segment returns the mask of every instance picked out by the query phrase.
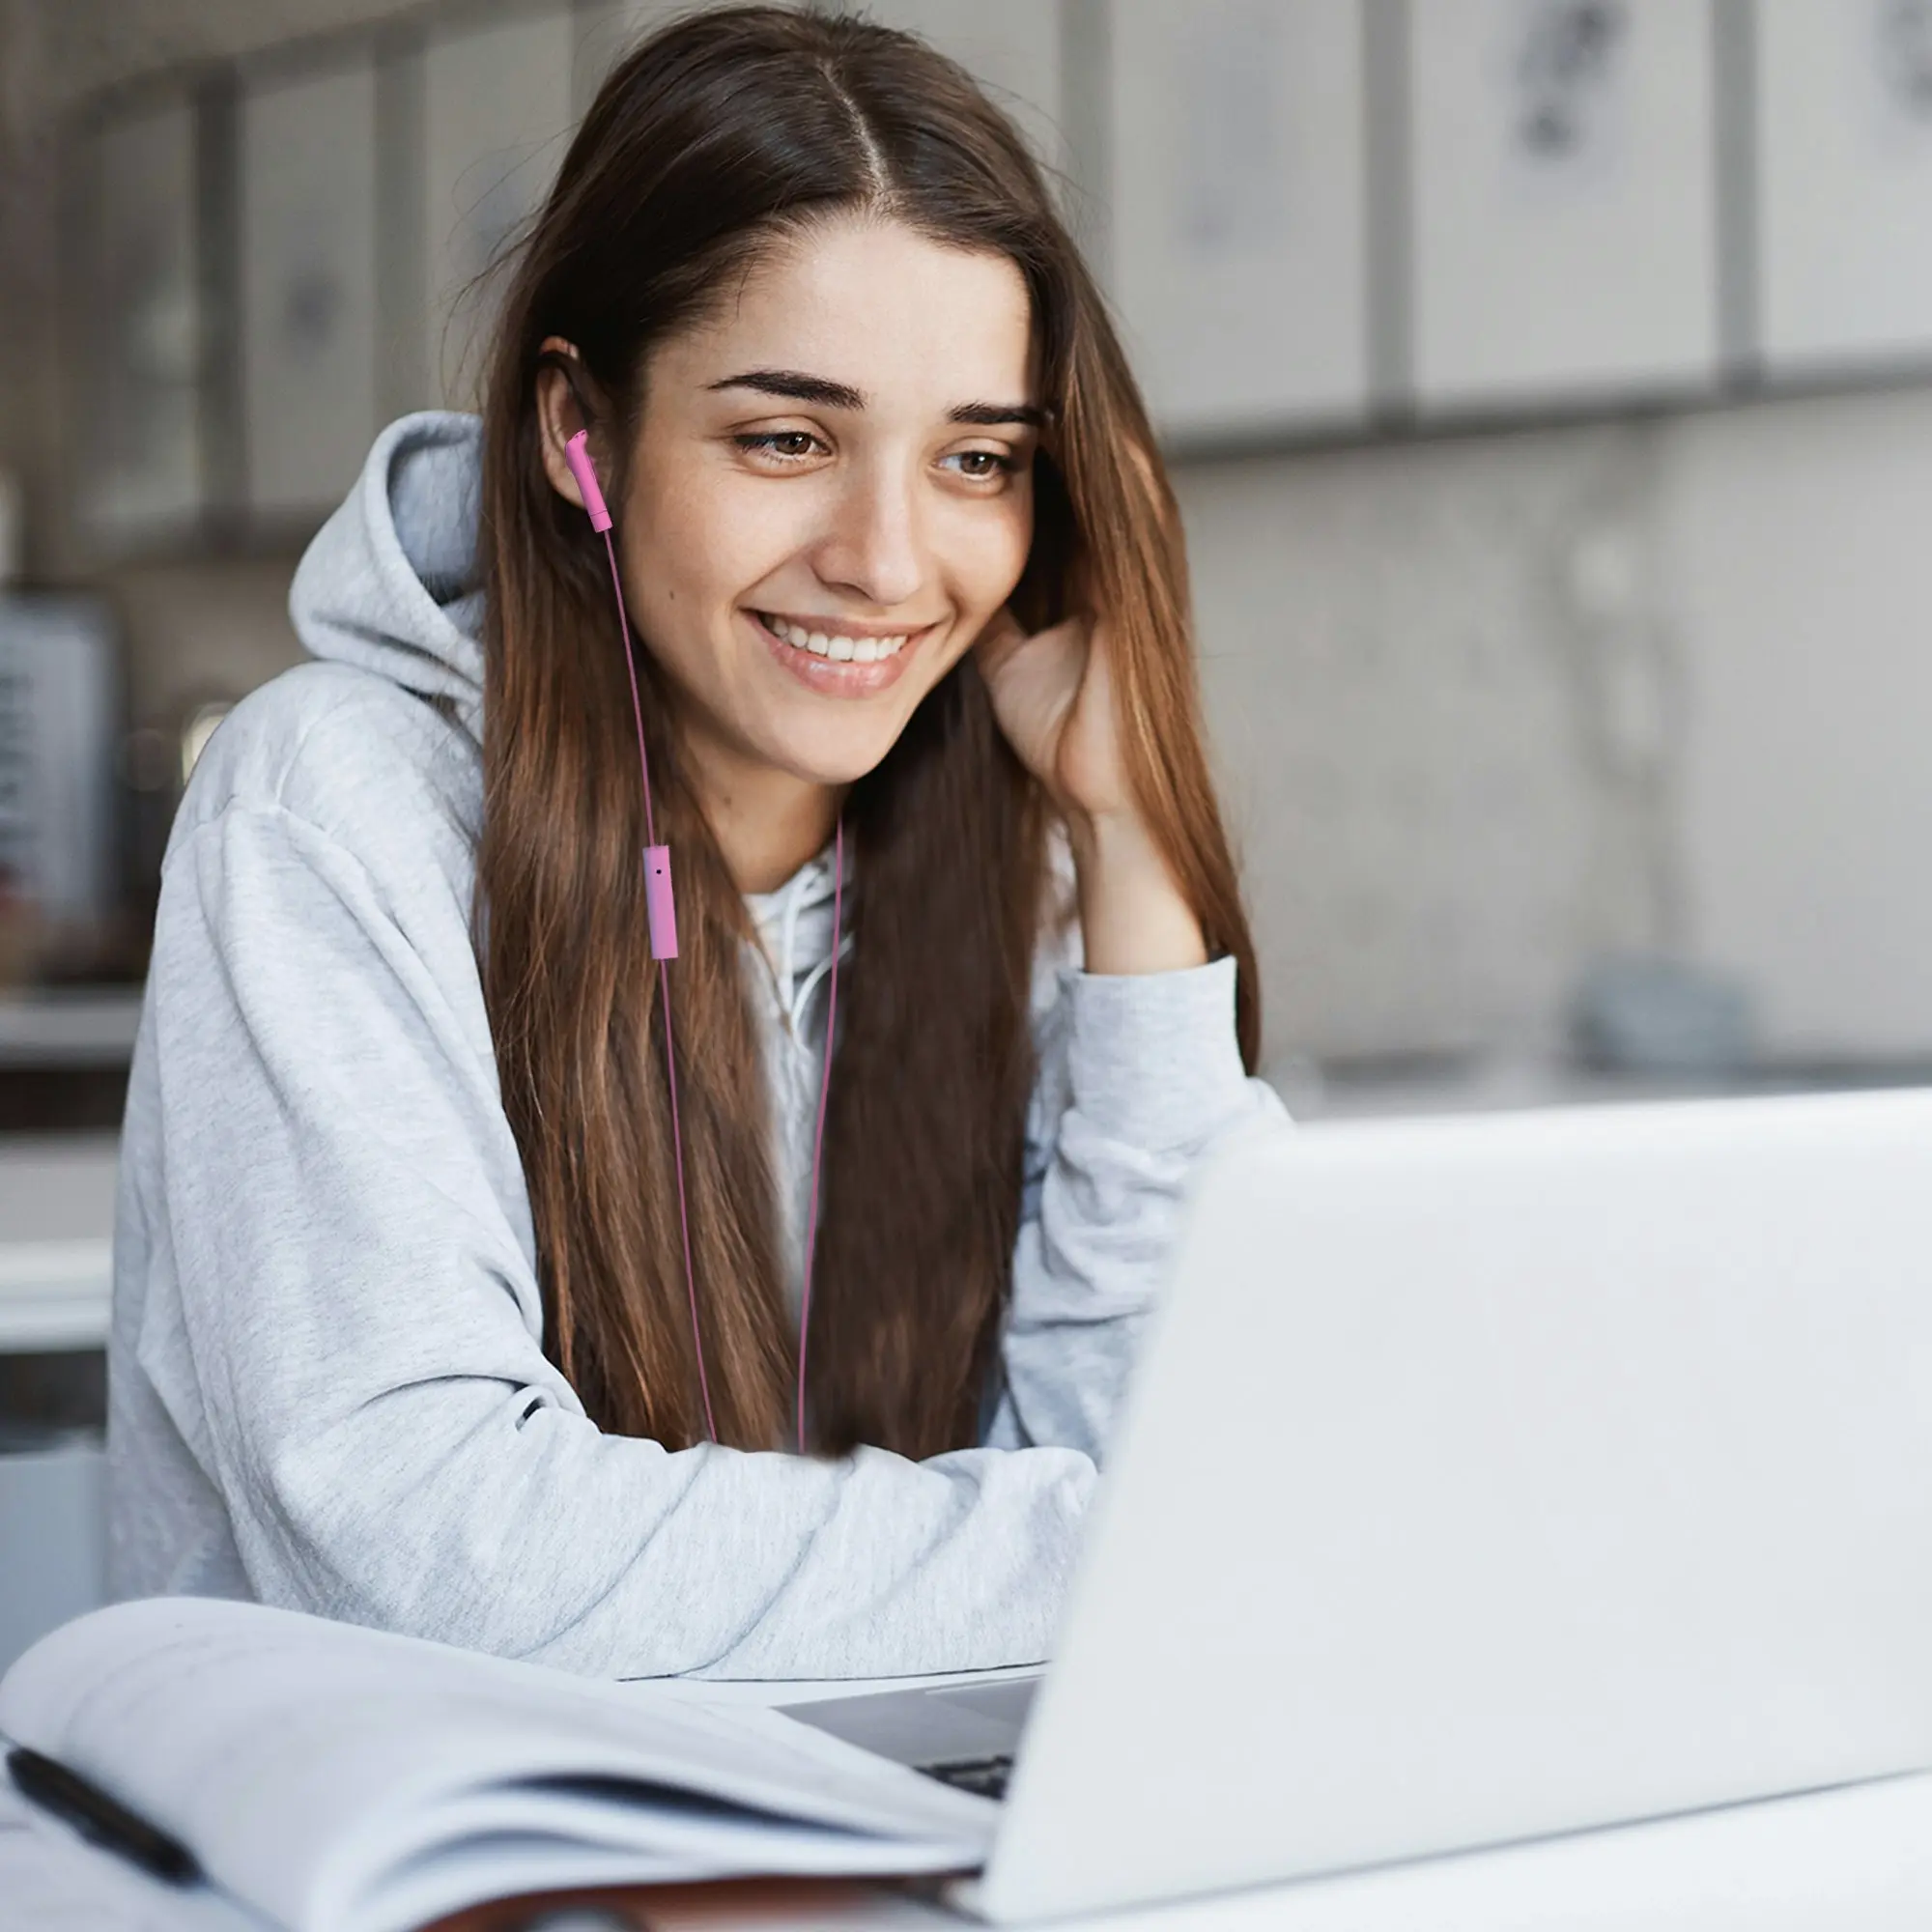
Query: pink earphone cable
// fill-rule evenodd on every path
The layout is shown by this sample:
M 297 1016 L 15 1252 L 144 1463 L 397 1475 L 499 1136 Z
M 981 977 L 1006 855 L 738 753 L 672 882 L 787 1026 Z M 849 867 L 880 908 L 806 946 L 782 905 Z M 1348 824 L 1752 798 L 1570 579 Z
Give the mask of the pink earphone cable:
M 666 959 L 658 957 L 658 980 L 662 994 L 666 1035 L 668 1085 L 671 1119 L 682 1246 L 698 1381 L 708 1435 L 714 1443 L 718 1438 L 708 1383 L 696 1292 L 679 1115 L 671 993 Z M 648 846 L 656 846 L 648 754 L 631 633 L 611 535 L 608 526 L 603 532 L 620 623 L 639 755 Z
M 716 1444 L 718 1437 L 708 1383 L 696 1287 L 681 1135 L 670 980 L 665 962 L 678 954 L 668 849 L 656 841 L 648 754 L 632 636 L 611 532 L 612 523 L 587 450 L 587 432 L 580 431 L 566 441 L 566 458 L 579 484 L 593 529 L 603 534 L 619 620 L 639 750 L 646 829 L 645 882 L 652 954 L 658 964 L 665 1020 L 668 1081 L 684 1265 L 698 1382 L 708 1437 Z M 825 1047 L 815 1122 L 801 1299 L 796 1404 L 796 1438 L 800 1454 L 806 1451 L 805 1408 L 808 1333 L 823 1149 L 835 1035 L 842 917 L 843 830 L 841 813 L 835 830 L 834 914 Z
M 800 1310 L 796 1401 L 796 1429 L 798 1452 L 803 1455 L 806 1449 L 806 1392 L 808 1339 L 823 1145 L 836 1030 L 839 953 L 842 932 L 843 827 L 841 813 L 835 827 L 835 883 L 831 962 L 828 990 L 828 1006 L 819 1096 L 816 1110 Z

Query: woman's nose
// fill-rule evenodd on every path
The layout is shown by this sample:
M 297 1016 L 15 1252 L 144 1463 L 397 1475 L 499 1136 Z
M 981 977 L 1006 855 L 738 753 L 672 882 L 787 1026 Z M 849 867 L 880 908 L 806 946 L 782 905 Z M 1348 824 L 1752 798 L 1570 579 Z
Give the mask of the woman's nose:
M 832 507 L 830 525 L 818 548 L 813 563 L 821 580 L 883 609 L 902 605 L 915 598 L 927 578 L 923 534 L 916 492 L 903 478 L 881 468 L 868 473 L 854 473 Z

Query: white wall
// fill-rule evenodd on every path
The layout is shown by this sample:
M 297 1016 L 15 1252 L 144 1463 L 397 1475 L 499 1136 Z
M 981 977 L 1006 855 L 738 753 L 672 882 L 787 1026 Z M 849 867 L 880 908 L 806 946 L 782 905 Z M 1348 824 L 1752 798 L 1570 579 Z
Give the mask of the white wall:
M 1673 606 L 1683 629 L 1690 679 L 1682 819 L 1695 949 L 1708 960 L 1742 971 L 1757 988 L 1768 1041 L 1786 1050 L 1932 1052 L 1932 391 L 1774 405 L 1679 424 L 1671 433 L 1659 507 Z
M 1620 427 L 1567 428 L 1183 467 L 1179 481 L 1192 540 L 1207 688 L 1267 963 L 1270 1055 L 1482 1046 L 1531 1051 L 1558 1037 L 1577 972 L 1596 950 L 1662 948 L 1740 978 L 1756 997 L 1766 1048 L 1779 1054 L 1932 1053 L 1932 390 L 1766 403 Z
M 1558 568 L 1583 533 L 1623 516 L 1641 474 L 1641 447 L 1622 430 L 1589 429 L 1187 467 L 1179 478 L 1192 547 L 1208 697 L 1265 955 L 1268 1049 L 1335 1053 L 1549 1043 L 1574 972 L 1592 948 L 1646 938 L 1645 866 L 1592 758 L 1588 649 Z

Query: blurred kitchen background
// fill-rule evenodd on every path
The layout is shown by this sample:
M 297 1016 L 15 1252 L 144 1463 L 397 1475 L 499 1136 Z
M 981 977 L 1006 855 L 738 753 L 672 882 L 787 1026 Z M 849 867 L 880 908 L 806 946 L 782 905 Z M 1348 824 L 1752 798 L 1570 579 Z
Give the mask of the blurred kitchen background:
M 1301 1115 L 1932 1079 L 1932 0 L 880 0 L 864 11 L 924 33 L 976 70 L 1023 118 L 1110 290 L 1170 449 L 1188 524 L 1209 711 L 1264 948 L 1267 1069 Z M 412 407 L 463 403 L 479 309 L 455 298 L 541 196 L 573 119 L 626 42 L 678 9 L 640 0 L 0 0 L 0 1660 L 99 1591 L 99 1451 L 114 1143 L 162 841 L 186 771 L 228 704 L 298 655 L 283 606 L 292 565 L 384 420 Z

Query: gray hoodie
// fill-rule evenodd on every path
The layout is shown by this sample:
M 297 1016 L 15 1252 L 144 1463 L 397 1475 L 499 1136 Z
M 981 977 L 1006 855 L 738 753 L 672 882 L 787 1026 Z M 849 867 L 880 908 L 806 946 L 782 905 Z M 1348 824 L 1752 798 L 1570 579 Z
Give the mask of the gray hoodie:
M 313 661 L 280 676 L 239 706 L 204 753 L 171 837 L 125 1128 L 110 1361 L 111 1577 L 118 1595 L 182 1592 L 246 1597 L 590 1673 L 811 1677 L 904 1673 L 1037 1660 L 1047 1652 L 1107 1428 L 1172 1240 L 1183 1183 L 1212 1143 L 1280 1113 L 1270 1090 L 1244 1077 L 1234 1038 L 1232 963 L 1146 978 L 1095 978 L 1044 956 L 1035 1012 L 1041 1069 L 1029 1125 L 1024 1216 L 986 1444 L 919 1463 L 871 1448 L 837 1462 L 703 1446 L 680 1451 L 599 1432 L 544 1351 L 535 1250 L 523 1170 L 503 1109 L 469 927 L 480 790 L 480 608 L 473 560 L 479 437 L 473 418 L 440 413 L 393 424 L 297 572 L 291 610 Z M 794 1222 L 824 1021 L 818 985 L 832 938 L 821 866 L 753 907 L 770 957 L 749 980 L 764 1010 L 778 1169 Z

